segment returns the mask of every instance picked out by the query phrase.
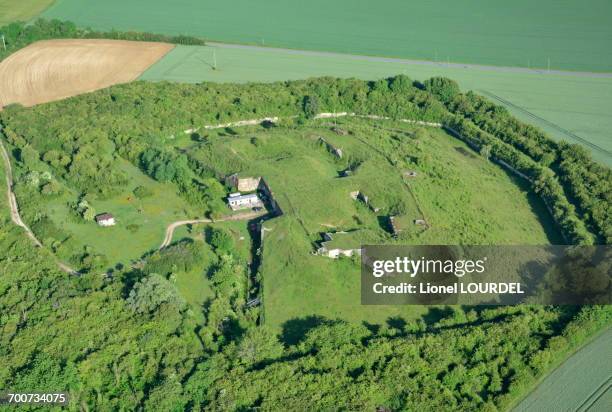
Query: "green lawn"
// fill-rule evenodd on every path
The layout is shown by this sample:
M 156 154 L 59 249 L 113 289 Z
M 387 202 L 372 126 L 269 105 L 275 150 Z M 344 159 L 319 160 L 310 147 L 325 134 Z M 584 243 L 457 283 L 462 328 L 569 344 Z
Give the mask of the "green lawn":
M 43 14 L 47 17 L 70 19 L 80 25 L 101 29 L 135 30 L 173 34 L 188 34 L 206 38 L 231 42 L 261 44 L 291 48 L 386 56 L 512 66 L 547 67 L 549 58 L 553 68 L 589 71 L 612 71 L 612 56 L 608 47 L 612 40 L 612 27 L 609 23 L 612 5 L 608 0 L 593 0 L 586 4 L 578 0 L 567 0 L 560 4 L 554 0 L 499 2 L 473 0 L 468 3 L 449 0 L 416 1 L 396 0 L 383 0 L 376 2 L 343 0 L 329 1 L 269 0 L 254 2 L 247 0 L 224 2 L 209 0 L 180 0 L 171 2 L 160 0 L 61 0 Z
M 298 128 L 275 127 L 267 131 L 257 127 L 236 128 L 232 137 L 224 131 L 208 133 L 205 144 L 195 144 L 185 150 L 222 174 L 240 171 L 243 175 L 263 176 L 270 185 L 285 215 L 267 222 L 263 247 L 264 313 L 266 324 L 278 329 L 291 319 L 315 316 L 381 323 L 394 316 L 412 320 L 426 314 L 430 308 L 419 306 L 371 307 L 360 305 L 359 263 L 348 259 L 334 260 L 313 254 L 323 232 L 344 230 L 365 229 L 381 243 L 426 244 L 541 244 L 562 242 L 540 201 L 529 194 L 524 186 L 497 166 L 483 159 L 460 142 L 439 129 L 427 128 L 424 138 L 414 139 L 415 128 L 401 123 L 343 119 L 338 125 L 352 134 L 344 136 L 336 135 L 323 120 Z M 417 202 L 431 226 L 429 230 L 412 224 L 396 241 L 385 231 L 383 220 L 390 214 L 401 213 L 409 222 L 422 217 Z M 350 191 L 362 190 L 381 210 L 377 213 L 349 196 Z M 344 151 L 344 159 L 336 159 L 318 141 L 319 136 Z M 338 172 L 355 160 L 362 162 L 353 176 L 339 179 Z M 419 175 L 409 181 L 416 200 L 405 185 L 401 174 L 407 170 L 416 170 Z
M 211 47 L 178 46 L 142 75 L 141 79 L 154 81 L 163 80 L 192 83 L 205 81 L 238 83 L 245 82 L 266 82 L 322 76 L 353 77 L 364 79 L 372 79 L 404 73 L 417 80 L 424 80 L 433 76 L 444 76 L 457 80 L 464 90 L 473 90 L 488 97 L 497 103 L 506 105 L 513 114 L 522 120 L 542 128 L 553 137 L 576 143 L 584 143 L 577 137 L 585 139 L 598 147 L 588 147 L 596 160 L 612 165 L 612 141 L 609 137 L 609 132 L 612 128 L 612 78 L 593 78 L 548 74 L 518 73 L 443 67 L 360 60 L 345 56 L 311 56 L 292 54 L 277 50 L 251 50 L 227 48 L 216 48 L 217 70 L 212 70 L 213 52 Z M 503 100 L 496 100 L 495 95 Z
M 197 244 L 202 248 L 204 257 L 204 265 L 196 265 L 196 267 L 187 273 L 181 272 L 175 274 L 175 283 L 177 288 L 185 300 L 190 304 L 196 320 L 201 324 L 204 320 L 204 306 L 207 300 L 214 298 L 214 294 L 210 286 L 210 282 L 207 276 L 209 270 L 214 263 L 216 263 L 217 257 L 209 245 L 201 241 Z
M 1 26 L 14 21 L 28 21 L 37 16 L 51 5 L 55 0 L 0 0 L 0 26 Z
M 76 200 L 76 194 L 71 194 L 51 200 L 44 208 L 55 223 L 64 233 L 72 235 L 77 244 L 91 246 L 95 252 L 106 255 L 111 266 L 117 263 L 129 264 L 131 261 L 139 258 L 148 251 L 156 249 L 162 242 L 167 225 L 174 221 L 192 217 L 194 212 L 177 194 L 174 185 L 159 183 L 146 176 L 126 161 L 122 161 L 122 167 L 129 179 L 128 187 L 122 193 L 109 199 L 90 201 L 97 213 L 107 212 L 113 214 L 117 222 L 115 227 L 100 227 L 94 222 L 86 222 L 81 219 L 71 217 L 67 202 Z M 139 185 L 148 186 L 153 192 L 153 196 L 140 200 L 133 195 L 132 190 Z M 129 225 L 136 225 L 135 230 L 130 230 Z
M 214 227 L 223 228 L 232 235 L 235 247 L 234 254 L 246 262 L 251 262 L 251 240 L 248 233 L 246 222 L 238 221 L 230 221 L 211 224 L 198 224 L 190 226 L 180 226 L 174 232 L 173 242 L 188 238 L 193 239 L 203 251 L 203 265 L 198 265 L 187 273 L 180 272 L 175 274 L 175 283 L 180 293 L 190 305 L 196 319 L 200 323 L 204 322 L 204 312 L 203 307 L 209 299 L 214 299 L 214 293 L 211 288 L 208 276 L 209 271 L 217 262 L 218 258 L 209 244 L 205 242 L 205 233 L 208 228 Z

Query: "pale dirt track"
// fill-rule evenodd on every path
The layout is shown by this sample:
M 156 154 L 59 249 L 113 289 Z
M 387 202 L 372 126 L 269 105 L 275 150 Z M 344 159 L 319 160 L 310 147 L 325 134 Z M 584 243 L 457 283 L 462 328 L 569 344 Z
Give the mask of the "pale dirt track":
M 177 227 L 191 224 L 212 223 L 225 221 L 248 220 L 254 219 L 263 216 L 268 212 L 264 211 L 258 212 L 250 211 L 241 213 L 214 220 L 206 219 L 185 220 L 173 222 L 167 227 L 164 239 L 162 243 L 159 248 L 160 250 L 170 245 L 173 239 L 174 231 Z
M 19 103 L 26 106 L 57 100 L 97 90 L 116 84 L 129 82 L 138 78 L 145 70 L 171 50 L 174 46 L 170 44 L 162 43 L 88 39 L 80 40 L 53 40 L 36 42 L 13 54 L 0 63 L 0 108 L 11 103 Z
M 39 241 L 31 230 L 23 221 L 20 215 L 16 198 L 12 190 L 13 184 L 11 163 L 10 162 L 10 158 L 2 141 L 0 139 L 0 153 L 4 162 L 5 174 L 7 189 L 7 196 L 10 208 L 11 218 L 14 224 L 24 229 L 27 235 L 34 243 L 38 247 L 43 247 L 42 243 Z M 63 271 L 70 274 L 78 275 L 78 272 L 62 262 L 56 260 L 58 267 Z

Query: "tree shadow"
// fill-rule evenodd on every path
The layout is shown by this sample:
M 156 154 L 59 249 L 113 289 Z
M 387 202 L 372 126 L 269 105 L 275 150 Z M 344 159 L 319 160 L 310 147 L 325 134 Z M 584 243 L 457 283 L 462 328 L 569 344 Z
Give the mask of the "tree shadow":
M 446 318 L 453 315 L 454 313 L 453 309 L 448 306 L 443 307 L 431 307 L 426 314 L 422 315 L 422 319 L 428 327 L 430 327 L 442 319 Z
M 323 317 L 315 315 L 311 315 L 303 318 L 297 318 L 286 321 L 282 326 L 282 330 L 280 338 L 280 341 L 287 346 L 295 345 L 303 341 L 307 333 L 311 330 L 322 325 L 331 323 L 331 321 Z
M 130 292 L 133 288 L 135 283 L 139 281 L 145 275 L 139 270 L 135 269 L 130 271 L 124 272 L 121 278 L 121 281 L 123 285 L 122 290 L 122 297 L 127 298 Z
M 210 245 L 212 240 L 212 236 L 214 232 L 213 228 L 210 226 L 206 226 L 203 231 L 204 238 L 205 242 L 209 244 Z
M 389 318 L 388 318 L 386 322 L 389 327 L 396 330 L 402 334 L 406 334 L 406 328 L 407 324 L 406 320 L 398 316 L 394 316 Z
M 363 321 L 362 323 L 372 334 L 373 335 L 377 335 L 379 332 L 381 328 L 381 325 L 375 324 L 370 323 L 366 321 Z
M 261 124 L 262 127 L 267 130 L 268 129 L 270 129 L 276 127 L 276 124 L 273 122 L 269 120 L 264 120 Z

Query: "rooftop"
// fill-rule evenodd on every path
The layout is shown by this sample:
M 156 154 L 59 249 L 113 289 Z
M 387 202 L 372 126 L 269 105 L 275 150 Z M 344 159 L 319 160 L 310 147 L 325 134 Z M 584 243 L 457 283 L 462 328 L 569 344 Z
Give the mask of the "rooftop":
M 247 199 L 258 198 L 258 195 L 255 193 L 250 193 L 252 194 L 247 194 L 243 195 L 239 194 L 234 196 L 235 195 L 230 195 L 228 199 L 233 200 L 231 201 L 243 200 Z
M 113 215 L 109 213 L 103 213 L 96 216 L 95 215 L 95 220 L 99 222 L 100 221 L 114 219 Z

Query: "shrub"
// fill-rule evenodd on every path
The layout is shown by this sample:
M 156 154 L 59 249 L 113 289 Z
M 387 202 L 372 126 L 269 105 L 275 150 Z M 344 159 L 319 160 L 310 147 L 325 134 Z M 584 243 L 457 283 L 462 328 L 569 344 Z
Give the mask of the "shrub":
M 157 274 L 154 273 L 147 276 L 135 284 L 127 299 L 127 304 L 136 312 L 142 314 L 154 312 L 161 304 L 166 304 L 179 311 L 185 306 L 185 302 L 176 289 L 168 280 Z
M 137 186 L 133 191 L 133 193 L 136 197 L 140 199 L 144 199 L 152 196 L 153 195 L 153 191 L 149 188 L 144 186 Z
M 227 253 L 231 252 L 234 246 L 234 242 L 232 236 L 226 231 L 220 228 L 215 228 L 211 230 L 210 237 L 210 243 L 215 249 L 219 254 Z

